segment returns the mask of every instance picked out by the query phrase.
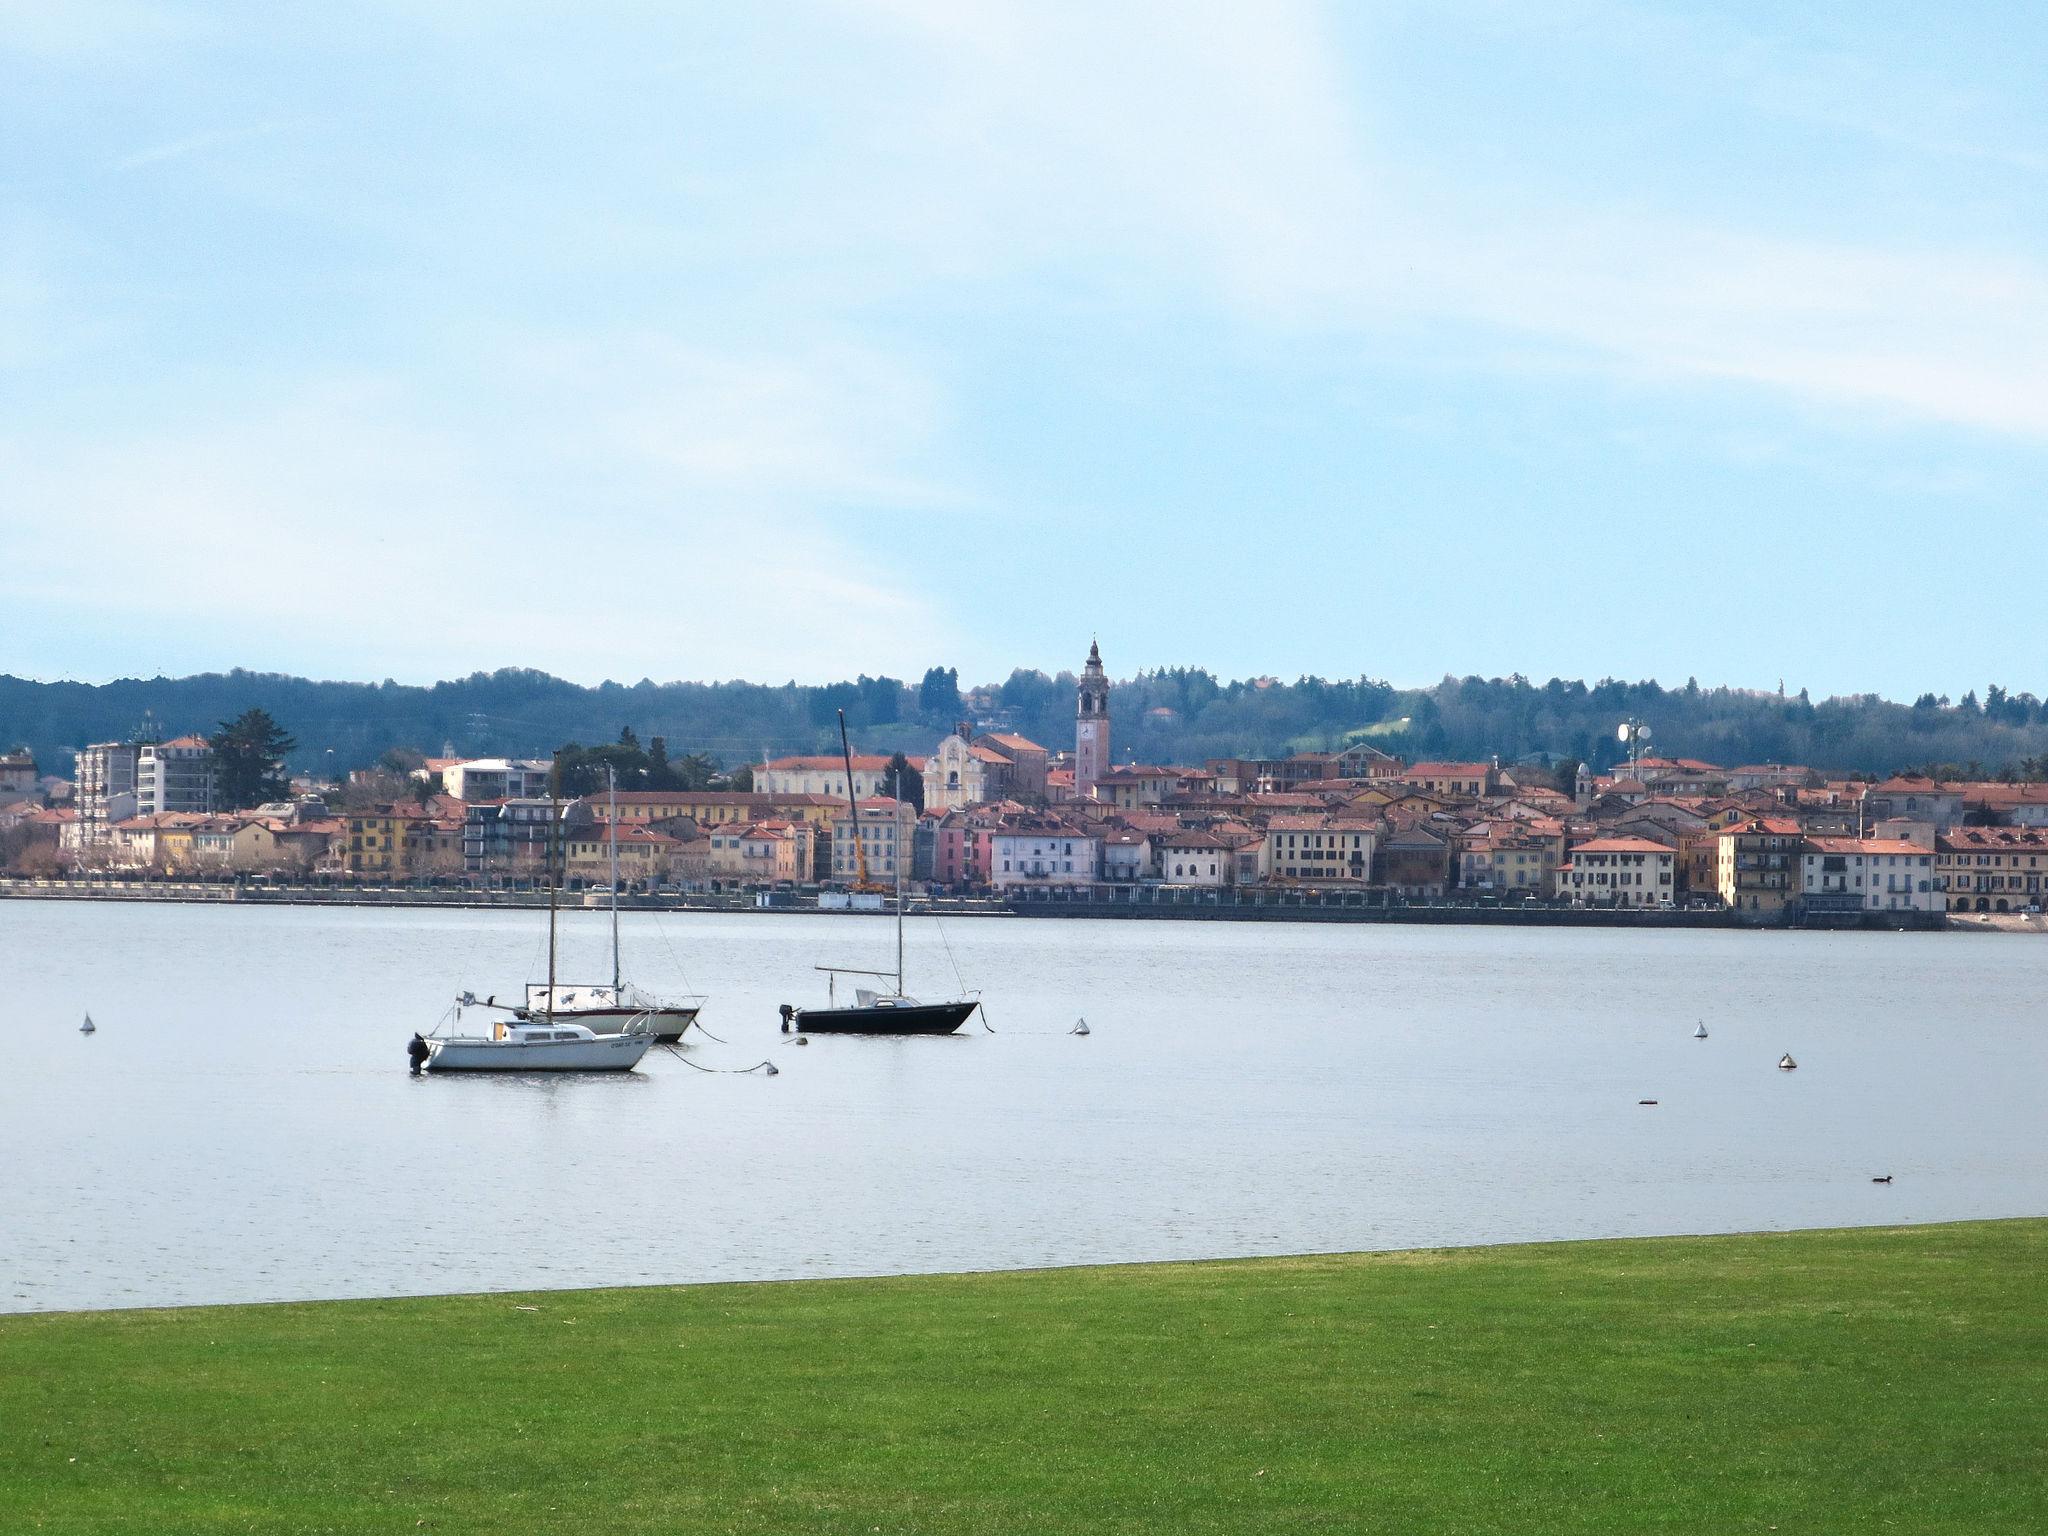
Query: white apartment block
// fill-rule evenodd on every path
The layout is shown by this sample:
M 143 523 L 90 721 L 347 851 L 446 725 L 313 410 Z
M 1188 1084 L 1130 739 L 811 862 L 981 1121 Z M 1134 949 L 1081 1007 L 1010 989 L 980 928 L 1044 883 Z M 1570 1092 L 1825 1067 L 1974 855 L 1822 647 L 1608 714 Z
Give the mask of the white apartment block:
M 549 790 L 551 766 L 547 760 L 524 760 L 499 757 L 454 762 L 440 768 L 444 792 L 466 801 L 545 798 Z
M 137 815 L 147 816 L 168 813 L 208 815 L 215 810 L 215 765 L 213 752 L 206 740 L 195 735 L 160 743 L 142 743 L 137 750 L 136 787 Z
M 1949 905 L 1935 866 L 1936 854 L 1915 842 L 1891 839 L 1836 837 L 1810 837 L 1804 840 L 1800 860 L 1800 893 L 1805 910 L 1944 912 Z
M 1558 894 L 1583 904 L 1631 908 L 1653 908 L 1673 902 L 1675 851 L 1647 839 L 1616 837 L 1596 839 L 1570 847 L 1567 863 L 1557 870 Z
M 81 847 L 94 847 L 110 841 L 110 827 L 137 814 L 136 784 L 140 747 L 133 743 L 104 742 L 87 746 L 77 752 L 74 768 L 74 794 L 78 815 L 78 841 Z
M 1098 880 L 1099 844 L 1095 837 L 1059 827 L 1038 829 L 1006 828 L 990 833 L 989 884 L 998 891 L 1028 886 L 1090 886 Z

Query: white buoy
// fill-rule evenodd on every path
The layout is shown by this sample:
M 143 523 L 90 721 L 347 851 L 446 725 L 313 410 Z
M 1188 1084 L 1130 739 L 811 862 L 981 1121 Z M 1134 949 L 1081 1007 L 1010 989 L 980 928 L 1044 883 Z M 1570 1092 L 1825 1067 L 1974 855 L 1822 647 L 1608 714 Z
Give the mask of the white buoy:
M 1081 1018 L 1070 1032 L 1071 1035 L 1088 1036 L 1091 1032 L 1085 1018 Z
M 1780 1070 L 1788 1071 L 1795 1070 L 1798 1065 L 1790 1054 L 1786 1053 L 1781 1058 L 1778 1064 Z
M 1700 1020 L 1693 1034 L 1692 1038 L 1697 1039 L 1704 1039 L 1708 1038 L 1708 1032 L 1703 1020 Z
M 84 1034 L 96 1033 L 96 1026 L 88 1012 L 80 1028 L 80 1032 Z

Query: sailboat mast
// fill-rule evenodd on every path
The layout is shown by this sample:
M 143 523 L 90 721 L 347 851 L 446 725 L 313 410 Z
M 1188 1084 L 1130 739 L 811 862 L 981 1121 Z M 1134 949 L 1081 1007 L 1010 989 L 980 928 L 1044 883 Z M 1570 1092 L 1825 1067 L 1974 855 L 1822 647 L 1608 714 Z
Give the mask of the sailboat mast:
M 544 843 L 544 865 L 546 869 L 549 897 L 547 1000 L 545 1010 L 546 1021 L 552 1026 L 556 986 L 558 882 L 554 866 L 555 843 L 558 823 L 556 774 L 550 773 L 549 820 Z
M 607 764 L 609 832 L 609 866 L 614 1003 L 618 1000 L 617 996 L 621 983 L 619 928 L 617 839 L 618 821 L 615 767 Z
M 892 840 L 895 887 L 897 964 L 896 969 L 896 993 L 899 998 L 905 995 L 904 976 L 904 912 L 903 867 L 904 851 L 901 843 L 902 823 L 900 813 L 902 785 L 900 771 L 895 777 L 896 798 L 892 810 Z

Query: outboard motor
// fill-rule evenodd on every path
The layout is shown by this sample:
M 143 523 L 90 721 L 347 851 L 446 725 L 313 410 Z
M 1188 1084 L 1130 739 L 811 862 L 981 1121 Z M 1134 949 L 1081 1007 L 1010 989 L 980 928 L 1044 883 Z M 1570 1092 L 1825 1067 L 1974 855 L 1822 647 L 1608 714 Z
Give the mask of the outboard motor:
M 788 1033 L 792 1030 L 792 1020 L 795 1011 L 791 1005 L 785 1003 L 780 1005 L 781 1027 L 781 1032 Z
M 430 1048 L 422 1035 L 416 1032 L 408 1044 L 407 1051 L 411 1066 L 411 1075 L 417 1076 L 421 1075 L 423 1067 L 431 1053 Z

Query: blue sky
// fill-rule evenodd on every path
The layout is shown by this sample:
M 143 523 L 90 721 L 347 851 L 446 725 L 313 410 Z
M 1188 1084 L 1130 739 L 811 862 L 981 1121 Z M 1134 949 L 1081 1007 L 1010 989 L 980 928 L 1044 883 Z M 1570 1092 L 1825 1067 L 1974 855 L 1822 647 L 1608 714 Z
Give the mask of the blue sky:
M 2048 15 L 2033 5 L 1261 4 L 522 5 L 516 1 L 262 6 L 0 0 L 0 671 L 91 679 L 233 666 L 413 682 L 508 664 L 576 677 L 817 679 L 956 664 L 970 680 L 1077 663 L 1096 632 L 1114 671 L 1186 662 L 1231 675 L 1610 675 L 1907 695 L 1998 683 L 2048 694 L 2035 576 L 2048 554 Z

